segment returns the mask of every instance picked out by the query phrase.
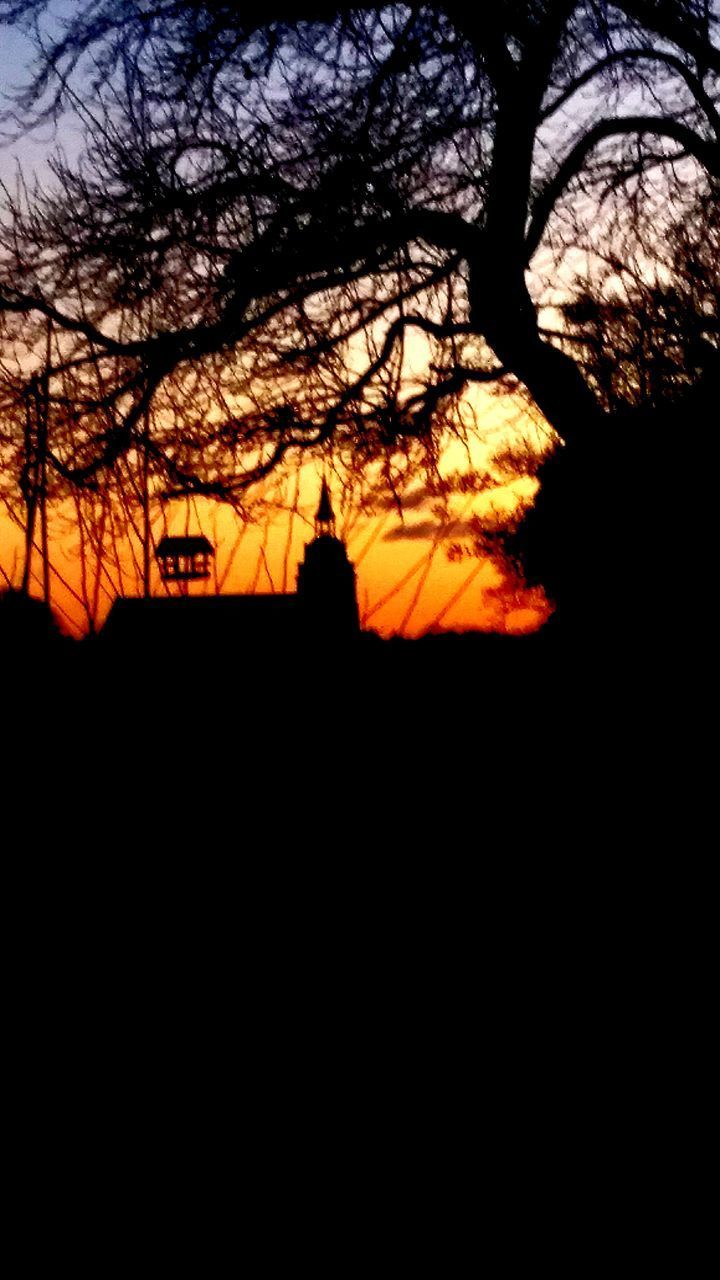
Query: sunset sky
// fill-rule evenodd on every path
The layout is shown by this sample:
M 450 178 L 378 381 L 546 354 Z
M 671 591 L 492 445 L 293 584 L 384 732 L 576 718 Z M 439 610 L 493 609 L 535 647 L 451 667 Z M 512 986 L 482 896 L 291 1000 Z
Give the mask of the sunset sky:
M 339 529 L 357 571 L 358 598 L 363 625 L 386 635 L 417 636 L 429 628 L 525 631 L 539 626 L 548 610 L 541 592 L 527 590 L 520 581 L 503 578 L 489 557 L 477 554 L 473 517 L 513 511 L 518 499 L 533 494 L 532 480 L 513 480 L 484 494 L 456 492 L 448 496 L 446 513 L 427 491 L 426 478 L 420 470 L 404 488 L 402 515 L 385 490 L 365 476 L 362 490 L 346 491 L 341 467 L 334 476 L 332 461 L 328 473 Z M 320 464 L 310 461 L 300 468 L 289 468 L 258 492 L 255 518 L 244 522 L 230 507 L 215 503 L 175 501 L 159 509 L 152 526 L 156 542 L 164 533 L 203 532 L 216 547 L 216 578 L 192 586 L 193 591 L 253 592 L 294 591 L 297 565 L 312 534 L 321 478 Z M 97 600 L 97 624 L 102 622 L 116 594 L 139 594 L 141 553 L 137 539 L 106 537 L 102 563 L 94 553 L 91 531 L 85 541 L 84 564 L 75 511 L 71 509 L 50 514 L 52 600 L 65 629 L 77 635 L 87 630 Z M 472 408 L 478 425 L 468 445 L 453 439 L 443 453 L 442 473 L 461 490 L 463 476 L 486 469 L 492 454 L 505 443 L 520 439 L 541 442 L 548 430 L 515 399 L 475 389 Z M 0 520 L 0 566 L 9 579 L 17 578 L 23 555 L 20 531 L 6 517 Z M 38 549 L 33 560 L 35 591 L 39 590 L 42 568 Z M 154 590 L 164 591 L 155 569 Z
M 472 520 L 501 510 L 509 513 L 533 492 L 532 480 L 513 480 L 489 494 L 456 493 L 449 496 L 444 514 L 429 494 L 421 471 L 405 487 L 402 515 L 386 493 L 371 494 L 376 487 L 371 476 L 363 477 L 363 503 L 357 485 L 349 491 L 345 474 L 330 459 L 328 471 L 340 532 L 356 567 L 362 624 L 385 634 L 419 635 L 428 628 L 526 630 L 542 624 L 548 609 L 541 592 L 527 590 L 520 582 L 503 577 L 488 556 L 478 555 Z M 192 589 L 232 592 L 294 591 L 297 566 L 312 532 L 322 465 L 314 461 L 298 469 L 291 466 L 257 494 L 261 501 L 245 523 L 227 506 L 178 502 L 158 510 L 153 532 L 204 532 L 217 547 L 216 578 Z M 116 594 L 138 594 L 141 553 L 137 538 L 105 535 L 102 563 L 93 550 L 91 534 L 81 541 L 72 504 L 50 514 L 52 601 L 64 630 L 77 635 L 88 630 L 90 616 L 100 625 Z M 494 452 L 516 440 L 541 448 L 550 431 L 517 400 L 474 387 L 463 406 L 474 422 L 465 442 L 450 440 L 443 454 L 441 472 L 459 479 L 469 471 L 486 469 Z M 43 167 L 42 157 L 57 140 L 46 127 L 36 136 L 0 146 L 0 179 L 11 182 L 18 159 L 27 175 Z M 22 563 L 22 537 L 7 515 L 0 512 L 0 584 L 17 583 Z M 0 50 L 0 86 L 16 85 L 21 79 L 26 50 L 22 37 L 2 31 Z M 38 550 L 33 559 L 33 590 L 39 593 L 42 568 Z M 72 151 L 74 135 L 66 135 L 61 142 Z M 155 590 L 164 590 L 156 575 Z

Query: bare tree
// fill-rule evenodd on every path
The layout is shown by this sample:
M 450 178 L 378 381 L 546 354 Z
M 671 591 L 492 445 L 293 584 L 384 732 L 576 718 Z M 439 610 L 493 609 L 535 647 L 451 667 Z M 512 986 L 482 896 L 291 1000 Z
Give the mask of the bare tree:
M 591 273 L 577 275 L 573 296 L 562 306 L 566 349 L 571 350 L 608 414 L 632 407 L 647 411 L 671 401 L 680 401 L 699 380 L 710 375 L 720 353 L 720 183 L 712 182 L 692 190 L 692 200 L 684 202 L 681 215 L 666 221 L 661 234 L 638 236 L 627 215 L 614 225 L 612 241 L 593 261 Z
M 285 0 L 251 22 L 241 6 L 163 0 L 151 9 L 134 0 L 82 4 L 59 33 L 40 0 L 0 3 L 0 19 L 37 24 L 40 51 L 36 77 L 15 107 L 27 123 L 74 111 L 87 128 L 87 150 L 80 162 L 55 158 L 55 187 L 7 200 L 0 270 L 0 307 L 57 326 L 67 345 L 49 381 L 51 398 L 62 380 L 72 429 L 59 434 L 47 457 L 57 477 L 84 486 L 140 445 L 150 403 L 161 426 L 149 448 L 164 491 L 231 496 L 236 500 L 294 451 L 334 444 L 362 462 L 384 458 L 389 476 L 420 451 L 432 467 L 440 426 L 454 421 L 453 406 L 471 381 L 508 378 L 520 383 L 566 444 L 544 470 L 545 496 L 527 530 L 557 563 L 578 525 L 580 498 L 607 469 L 627 422 L 613 419 L 557 318 L 576 291 L 579 255 L 617 253 L 617 216 L 630 217 L 635 236 L 651 235 L 655 207 L 682 209 L 706 179 L 720 177 L 719 14 L 708 0 L 526 1 L 476 11 L 447 0 L 442 6 L 347 6 L 327 0 Z M 411 333 L 428 344 L 427 377 L 409 391 L 404 376 Z M 106 391 L 96 395 L 99 368 Z

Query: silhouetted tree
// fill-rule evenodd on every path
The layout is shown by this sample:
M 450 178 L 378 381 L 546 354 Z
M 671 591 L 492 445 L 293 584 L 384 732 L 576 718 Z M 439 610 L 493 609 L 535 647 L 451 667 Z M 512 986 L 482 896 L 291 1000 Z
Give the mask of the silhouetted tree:
M 563 306 L 565 345 L 573 354 L 604 410 L 603 433 L 578 442 L 569 461 L 560 452 L 551 461 L 537 505 L 517 537 L 527 565 L 542 573 L 549 590 L 557 599 L 572 596 L 580 620 L 607 632 L 606 617 L 619 645 L 653 632 L 666 644 L 690 635 L 699 646 L 705 599 L 714 574 L 717 544 L 712 489 L 717 460 L 716 425 L 720 393 L 720 226 L 717 185 L 711 183 L 684 209 L 682 218 L 666 226 L 662 235 L 638 241 L 627 226 L 617 229 L 612 253 L 605 251 L 591 278 L 578 276 L 576 296 Z
M 284 0 L 251 20 L 243 6 L 174 0 L 82 3 L 60 32 L 40 0 L 5 0 L 0 12 L 7 22 L 37 22 L 43 34 L 36 78 L 16 106 L 27 122 L 75 110 L 87 125 L 88 149 L 82 162 L 55 159 L 55 188 L 8 200 L 0 273 L 0 307 L 53 322 L 66 336 L 66 356 L 52 375 L 63 383 L 73 426 L 48 455 L 57 475 L 82 485 L 139 445 L 142 422 L 152 401 L 162 426 L 150 445 L 158 474 L 169 490 L 239 495 L 291 452 L 332 440 L 357 460 L 411 458 L 419 447 L 432 460 L 439 425 L 453 420 L 453 404 L 471 381 L 506 377 L 521 383 L 566 444 L 544 468 L 545 495 L 528 527 L 539 574 L 548 557 L 559 597 L 579 575 L 592 582 L 601 537 L 588 537 L 588 518 L 602 525 L 620 485 L 628 422 L 588 380 L 561 318 L 580 278 L 596 282 L 587 255 L 619 253 L 618 220 L 639 242 L 662 231 L 658 210 L 671 210 L 676 222 L 704 180 L 720 177 L 719 17 L 709 0 L 529 1 L 468 9 L 466 5 L 348 6 L 327 0 Z M 427 373 L 409 393 L 403 375 L 410 332 L 427 342 Z M 584 625 L 597 610 L 587 595 L 576 605 Z M 98 367 L 106 389 L 96 395 Z
M 634 213 L 616 221 L 611 242 L 597 253 L 590 272 L 577 275 L 573 297 L 562 306 L 566 349 L 571 350 L 606 412 L 632 407 L 655 408 L 670 400 L 681 400 L 690 387 L 712 370 L 720 344 L 720 183 L 710 182 L 699 189 L 674 220 L 665 218 L 661 235 L 637 235 L 637 217 Z
M 3 344 L 0 359 L 0 450 L 2 465 L 0 472 L 0 494 L 7 516 L 23 533 L 23 558 L 20 579 L 21 592 L 28 594 L 33 570 L 33 553 L 37 546 L 41 554 L 42 596 L 47 605 L 50 601 L 48 538 L 48 512 L 49 488 L 48 465 L 50 416 L 48 377 L 51 359 L 51 325 L 46 322 L 42 356 L 39 362 L 28 351 L 12 318 L 0 315 L 0 340 Z

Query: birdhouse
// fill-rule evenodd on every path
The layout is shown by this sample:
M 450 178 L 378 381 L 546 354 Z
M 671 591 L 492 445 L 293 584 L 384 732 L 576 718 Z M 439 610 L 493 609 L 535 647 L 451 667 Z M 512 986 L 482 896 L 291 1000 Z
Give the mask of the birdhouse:
M 192 581 L 206 579 L 211 575 L 211 561 L 214 556 L 214 547 L 204 535 L 165 536 L 159 541 L 156 550 L 156 558 L 158 562 L 161 577 L 164 582 L 175 582 L 186 584 Z

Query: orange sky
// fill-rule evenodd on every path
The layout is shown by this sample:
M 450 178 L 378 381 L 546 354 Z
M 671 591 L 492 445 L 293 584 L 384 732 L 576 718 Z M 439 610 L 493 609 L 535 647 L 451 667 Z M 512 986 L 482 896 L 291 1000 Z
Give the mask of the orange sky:
M 343 491 L 341 470 L 336 477 L 329 473 L 339 532 L 357 569 L 358 598 L 363 625 L 385 635 L 416 636 L 429 629 L 528 630 L 541 624 L 548 610 L 541 592 L 529 592 L 521 583 L 504 580 L 493 561 L 473 552 L 472 516 L 487 515 L 491 504 L 512 511 L 519 495 L 531 495 L 535 483 L 518 479 L 491 494 L 454 493 L 443 516 L 434 499 L 424 496 L 425 478 L 420 472 L 405 486 L 403 516 L 383 492 L 377 492 L 371 509 L 361 510 L 356 497 Z M 216 578 L 190 588 L 195 592 L 294 591 L 297 565 L 310 538 L 319 489 L 319 467 L 314 463 L 275 478 L 261 495 L 267 505 L 256 521 L 243 524 L 228 506 L 195 503 L 189 514 L 189 531 L 205 533 L 216 546 Z M 86 631 L 96 595 L 100 624 L 116 593 L 138 594 L 140 550 L 137 540 L 108 541 L 102 562 L 87 544 L 84 571 L 76 523 L 70 510 L 51 516 L 52 595 L 63 629 L 78 635 Z M 530 437 L 539 445 L 549 430 L 514 399 L 475 387 L 463 408 L 473 423 L 463 443 L 454 438 L 442 453 L 442 475 L 459 477 L 486 466 L 494 451 L 513 440 Z M 0 567 L 17 583 L 22 562 L 20 535 L 7 518 L 0 518 Z M 156 538 L 164 531 L 184 532 L 189 513 L 183 501 L 166 510 L 154 525 Z M 35 552 L 33 593 L 40 593 L 41 557 Z M 370 477 L 365 478 L 364 493 L 377 490 Z M 155 568 L 153 590 L 164 591 Z
M 528 592 L 520 583 L 504 582 L 493 561 L 473 554 L 471 518 L 489 513 L 488 495 L 457 493 L 449 499 L 444 526 L 439 519 L 436 501 L 422 498 L 424 475 L 419 472 L 406 487 L 404 516 L 380 497 L 372 510 L 360 510 L 357 500 L 330 472 L 339 533 L 346 538 L 349 554 L 357 569 L 358 600 L 363 624 L 384 634 L 419 635 L 428 628 L 522 630 L 540 625 L 548 610 L 541 592 Z M 256 521 L 243 525 L 229 507 L 198 504 L 190 514 L 190 532 L 204 532 L 217 546 L 216 579 L 191 590 L 235 592 L 294 590 L 297 565 L 312 534 L 312 519 L 318 498 L 320 475 L 316 463 L 273 480 L 263 496 L 277 506 L 260 510 Z M 101 561 L 87 545 L 84 561 L 72 504 L 50 514 L 52 601 L 64 630 L 77 635 L 84 634 L 97 597 L 97 623 L 102 623 L 117 592 L 139 594 L 141 550 L 136 536 L 108 542 Z M 486 466 L 494 450 L 529 433 L 537 447 L 548 441 L 550 430 L 515 399 L 475 386 L 469 390 L 461 409 L 466 442 L 455 438 L 442 453 L 442 472 L 457 475 Z M 22 536 L 0 508 L 0 587 L 8 580 L 18 584 L 22 570 Z M 430 355 L 428 340 L 410 334 L 405 345 L 406 374 L 425 376 Z M 25 171 L 41 170 L 49 140 L 24 139 L 21 150 Z M 509 512 L 520 496 L 533 493 L 532 481 L 515 482 L 493 496 Z M 169 532 L 184 532 L 187 506 L 180 502 L 163 513 Z M 13 173 L 14 151 L 0 148 L 0 175 Z M 33 558 L 33 592 L 40 595 L 42 568 L 38 551 Z M 369 356 L 358 337 L 356 356 L 361 364 Z M 11 64 L 19 69 L 23 59 L 16 49 Z M 153 590 L 164 590 L 154 569 Z M 164 530 L 162 518 L 154 525 L 157 538 Z M 366 477 L 365 489 L 372 488 L 372 478 Z M 296 505 L 297 515 L 287 514 Z

